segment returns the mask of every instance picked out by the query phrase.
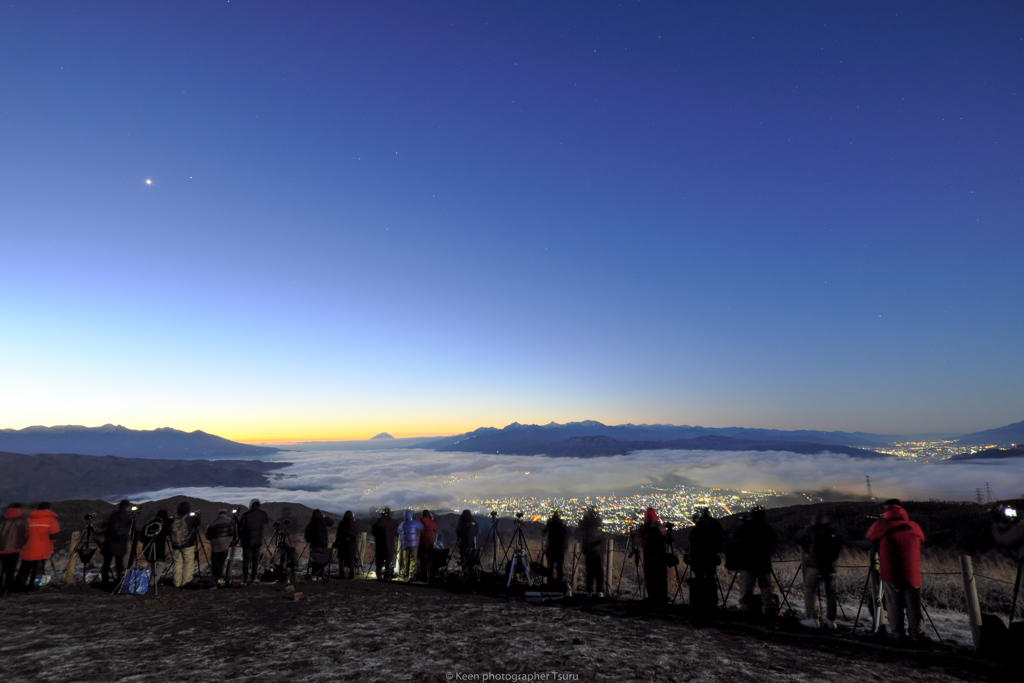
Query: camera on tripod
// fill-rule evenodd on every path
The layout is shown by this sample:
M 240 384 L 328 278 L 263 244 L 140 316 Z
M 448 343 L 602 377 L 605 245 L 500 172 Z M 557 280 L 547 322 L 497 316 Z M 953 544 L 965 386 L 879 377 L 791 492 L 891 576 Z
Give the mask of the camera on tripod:
M 94 518 L 94 514 L 90 513 L 86 513 L 83 517 L 85 521 L 89 522 L 90 521 Z

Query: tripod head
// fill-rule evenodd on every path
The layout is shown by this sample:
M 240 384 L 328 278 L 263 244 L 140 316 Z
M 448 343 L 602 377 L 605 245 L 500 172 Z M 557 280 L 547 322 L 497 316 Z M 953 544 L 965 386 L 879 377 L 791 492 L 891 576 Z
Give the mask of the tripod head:
M 523 520 L 524 512 L 516 512 L 514 521 L 517 528 L 520 528 L 523 524 Z

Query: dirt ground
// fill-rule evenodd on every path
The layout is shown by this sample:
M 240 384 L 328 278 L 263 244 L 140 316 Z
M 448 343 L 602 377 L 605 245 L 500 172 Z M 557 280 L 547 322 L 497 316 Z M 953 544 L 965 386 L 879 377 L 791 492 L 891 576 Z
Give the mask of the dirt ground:
M 1020 680 L 1021 672 L 984 662 L 964 651 L 937 647 L 924 651 L 904 650 L 863 637 L 814 635 L 785 621 L 772 628 L 727 615 L 695 626 L 685 618 L 685 607 L 656 616 L 646 615 L 635 605 L 576 598 L 558 603 L 534 604 L 522 599 L 367 580 L 334 580 L 327 584 L 299 584 L 304 599 L 292 600 L 280 584 L 213 590 L 177 590 L 161 587 L 159 595 L 113 596 L 85 584 L 0 598 L 0 670 L 4 682 L 54 681 L 452 681 L 465 680 L 576 681 L 883 681 Z

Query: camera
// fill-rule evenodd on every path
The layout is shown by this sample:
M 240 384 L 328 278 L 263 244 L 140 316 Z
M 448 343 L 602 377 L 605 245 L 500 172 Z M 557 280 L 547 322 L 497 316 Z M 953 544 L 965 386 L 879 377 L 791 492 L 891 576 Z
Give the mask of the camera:
M 83 518 L 86 522 L 91 521 L 94 517 L 94 515 L 90 513 L 86 513 Z
M 671 522 L 667 522 L 666 521 L 665 526 L 669 533 L 670 532 L 674 529 L 675 525 L 675 524 Z
M 1004 517 L 1015 522 L 1018 520 L 1018 513 L 1016 509 L 1008 506 L 1003 509 L 1003 513 Z
M 497 511 L 493 511 L 493 509 L 490 513 L 490 517 L 493 519 L 496 519 L 498 515 Z
M 238 513 L 238 509 L 236 508 L 235 508 L 231 511 L 233 515 L 234 515 Z
M 517 519 L 521 519 L 523 517 L 524 513 L 522 512 L 517 512 L 516 511 L 515 516 Z
M 139 510 L 138 506 L 131 506 L 130 510 L 133 512 L 137 512 Z
M 190 511 L 189 516 L 192 517 L 196 516 L 197 513 L 195 512 L 191 512 Z

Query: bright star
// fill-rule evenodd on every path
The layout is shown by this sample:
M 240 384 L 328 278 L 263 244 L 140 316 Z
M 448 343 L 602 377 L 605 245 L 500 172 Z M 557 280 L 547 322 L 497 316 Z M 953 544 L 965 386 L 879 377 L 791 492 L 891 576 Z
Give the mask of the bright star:
M 145 182 L 145 184 L 150 185 L 152 184 L 152 180 L 150 179 L 146 179 Z

